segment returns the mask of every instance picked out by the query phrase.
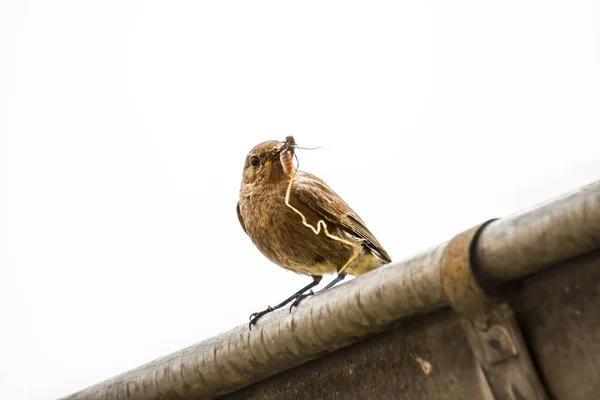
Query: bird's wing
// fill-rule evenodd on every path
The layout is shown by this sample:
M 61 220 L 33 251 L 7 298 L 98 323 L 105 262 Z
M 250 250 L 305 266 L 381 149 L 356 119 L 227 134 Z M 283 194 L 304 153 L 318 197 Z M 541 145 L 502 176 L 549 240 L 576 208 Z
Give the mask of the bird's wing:
M 323 181 L 319 178 L 309 173 L 302 171 L 297 171 L 295 179 L 292 187 L 292 194 L 290 197 L 290 204 L 303 212 L 310 210 L 309 214 L 316 213 L 319 218 L 323 218 L 328 224 L 332 223 L 339 229 L 349 234 L 362 240 L 364 245 L 375 255 L 387 263 L 392 261 L 390 257 L 357 214 Z
M 242 228 L 247 235 L 247 232 L 243 218 L 240 211 L 240 208 L 239 201 L 236 206 L 236 210 L 238 218 Z

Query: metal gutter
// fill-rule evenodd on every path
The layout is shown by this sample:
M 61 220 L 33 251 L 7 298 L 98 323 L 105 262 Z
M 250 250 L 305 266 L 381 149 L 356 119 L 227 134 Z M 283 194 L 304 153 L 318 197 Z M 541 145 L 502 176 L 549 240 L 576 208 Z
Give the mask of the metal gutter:
M 440 278 L 440 261 L 447 243 L 443 243 L 404 261 L 395 262 L 304 301 L 291 313 L 285 308 L 263 317 L 251 332 L 245 322 L 240 326 L 63 398 L 63 400 L 94 399 L 112 400 L 171 399 L 210 399 L 226 394 L 294 367 L 350 344 L 371 333 L 384 330 L 393 322 L 412 315 L 429 312 L 447 305 Z M 576 257 L 600 248 L 600 181 L 517 214 L 491 223 L 481 233 L 473 250 L 478 267 L 477 274 L 489 287 L 527 276 L 559 262 Z

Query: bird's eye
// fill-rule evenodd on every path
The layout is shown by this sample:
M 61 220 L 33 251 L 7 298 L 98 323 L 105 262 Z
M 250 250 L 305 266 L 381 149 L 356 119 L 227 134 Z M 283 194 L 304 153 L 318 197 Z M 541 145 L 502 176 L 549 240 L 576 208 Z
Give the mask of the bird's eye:
M 255 167 L 258 166 L 259 162 L 260 162 L 259 158 L 256 156 L 252 156 L 250 159 L 250 164 Z

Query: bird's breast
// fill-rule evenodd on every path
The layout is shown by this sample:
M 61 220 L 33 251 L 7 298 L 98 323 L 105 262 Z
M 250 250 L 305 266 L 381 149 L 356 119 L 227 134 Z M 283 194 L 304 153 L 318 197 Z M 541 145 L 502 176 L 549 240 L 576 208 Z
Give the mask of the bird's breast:
M 258 249 L 268 258 L 275 263 L 283 267 L 300 273 L 320 275 L 328 273 L 334 273 L 339 263 L 339 254 L 346 252 L 339 244 L 326 237 L 321 231 L 317 236 L 312 229 L 303 224 L 301 217 L 285 204 L 285 190 L 278 193 L 254 195 L 245 200 L 241 199 L 240 204 L 241 211 L 248 234 Z M 308 222 L 316 228 L 317 222 L 312 217 Z

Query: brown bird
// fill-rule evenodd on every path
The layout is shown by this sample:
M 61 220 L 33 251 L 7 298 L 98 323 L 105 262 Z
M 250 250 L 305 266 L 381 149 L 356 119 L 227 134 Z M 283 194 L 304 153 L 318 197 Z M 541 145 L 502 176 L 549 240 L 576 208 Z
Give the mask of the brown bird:
M 250 329 L 260 317 L 293 301 L 290 310 L 304 298 L 314 294 L 310 289 L 319 284 L 324 274 L 337 273 L 337 277 L 321 290 L 326 290 L 345 278 L 346 274 L 357 276 L 379 267 L 391 261 L 390 257 L 357 214 L 323 181 L 312 174 L 292 168 L 291 162 L 296 146 L 293 137 L 289 136 L 284 142 L 273 140 L 257 144 L 246 157 L 237 211 L 241 226 L 259 250 L 271 261 L 286 269 L 313 277 L 313 281 L 276 306 L 250 315 Z

